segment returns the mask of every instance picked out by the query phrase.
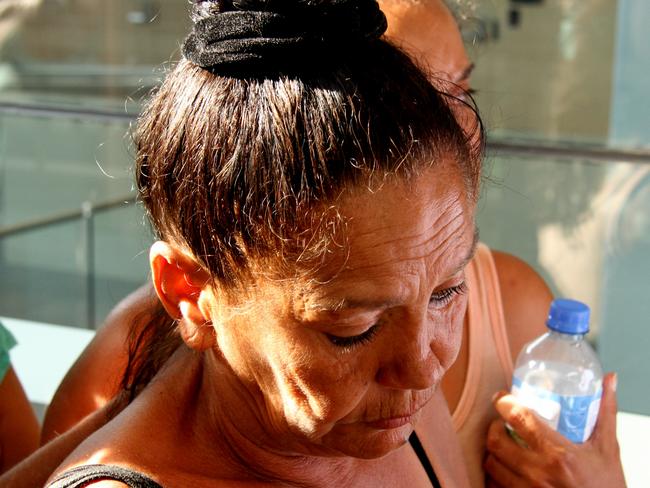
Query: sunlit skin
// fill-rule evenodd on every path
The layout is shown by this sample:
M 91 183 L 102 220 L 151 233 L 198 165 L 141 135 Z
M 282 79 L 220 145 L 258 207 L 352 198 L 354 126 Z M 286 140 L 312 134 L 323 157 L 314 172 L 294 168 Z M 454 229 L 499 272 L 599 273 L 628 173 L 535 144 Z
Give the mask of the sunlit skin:
M 232 422 L 233 412 L 242 412 L 247 437 L 253 438 L 258 446 L 280 452 L 368 458 L 381 457 L 407 442 L 421 410 L 458 354 L 465 306 L 464 268 L 474 251 L 473 203 L 466 200 L 463 181 L 454 165 L 446 163 L 410 182 L 391 179 L 375 190 L 361 189 L 345 199 L 339 210 L 346 222 L 348 253 L 341 271 L 323 285 L 320 278 L 263 285 L 239 313 L 226 312 L 217 301 L 210 306 L 219 352 L 208 355 L 209 369 L 222 370 L 224 361 L 232 370 L 227 386 L 214 384 L 214 388 L 238 393 L 212 399 L 216 410 L 226 409 L 230 415 L 212 417 Z M 362 335 L 368 338 L 355 345 L 334 345 L 347 337 Z M 222 381 L 222 375 L 204 375 L 208 382 Z M 332 268 L 340 269 L 341 259 L 333 261 Z M 322 271 L 324 276 L 332 273 L 331 269 Z
M 169 243 L 157 242 L 151 252 L 153 283 L 164 307 L 179 321 L 180 331 L 190 349 L 181 347 L 146 390 L 120 415 L 86 442 L 64 462 L 62 469 L 86 462 L 90 454 L 99 462 L 125 464 L 152 474 L 164 486 L 213 486 L 216 479 L 238 480 L 240 486 L 258 486 L 256 479 L 289 480 L 309 486 L 430 486 L 430 482 L 412 450 L 406 444 L 420 417 L 437 418 L 445 444 L 436 443 L 433 450 L 457 450 L 448 413 L 437 387 L 458 353 L 467 298 L 463 273 L 475 250 L 474 201 L 467 198 L 466 182 L 455 161 L 439 160 L 408 181 L 392 174 L 369 185 L 350 190 L 334 204 L 344 221 L 337 243 L 324 269 L 300 278 L 272 279 L 260 278 L 244 301 L 234 304 L 220 298 L 192 257 Z
M 0 474 L 10 468 L 32 452 L 38 447 L 39 428 L 38 421 L 30 405 L 25 392 L 13 368 L 10 365 L 8 369 L 0 379 Z
M 470 89 L 470 77 L 474 66 L 469 59 L 459 30 L 456 21 L 451 13 L 441 0 L 425 0 L 418 2 L 410 0 L 384 0 L 379 2 L 389 21 L 386 36 L 409 53 L 426 69 L 438 79 L 450 81 L 465 90 Z
M 468 101 L 468 94 L 472 92 L 470 81 L 474 66 L 469 58 L 456 20 L 442 0 L 384 0 L 379 3 L 388 20 L 387 38 L 407 52 L 430 75 L 432 82 L 444 92 L 464 101 Z M 458 121 L 473 141 L 479 143 L 480 132 L 476 125 L 477 120 L 473 111 L 464 103 L 453 103 L 453 107 Z

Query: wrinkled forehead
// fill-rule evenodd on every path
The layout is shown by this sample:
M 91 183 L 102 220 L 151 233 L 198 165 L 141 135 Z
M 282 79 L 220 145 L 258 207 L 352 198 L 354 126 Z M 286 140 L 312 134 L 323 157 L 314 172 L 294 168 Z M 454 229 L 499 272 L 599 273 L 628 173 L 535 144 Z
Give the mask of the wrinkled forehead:
M 473 203 L 468 194 L 464 178 L 458 165 L 450 161 L 443 161 L 438 165 L 424 169 L 419 173 L 411 177 L 389 176 L 366 188 L 358 188 L 341 202 L 340 211 L 347 224 L 347 232 L 350 243 L 361 252 L 365 249 L 378 247 L 377 239 L 384 235 L 390 242 L 390 235 L 415 245 L 419 241 L 430 241 L 434 238 L 443 238 L 452 221 L 464 226 L 468 221 L 473 221 Z
M 344 201 L 340 209 L 341 217 L 345 219 L 344 242 L 333 252 L 331 264 L 314 280 L 301 288 L 299 298 L 293 301 L 294 315 L 309 317 L 312 313 L 388 307 L 412 302 L 414 298 L 421 297 L 461 273 L 473 255 L 477 238 L 474 222 L 474 205 L 465 194 L 462 178 L 456 173 L 431 169 L 413 181 L 398 180 L 386 182 L 384 186 L 357 192 Z
M 471 247 L 474 236 L 474 199 L 470 197 L 466 189 L 466 183 L 458 166 L 452 162 L 445 161 L 409 178 L 393 175 L 378 177 L 368 185 L 355 187 L 341 196 L 336 205 L 336 214 L 339 220 L 334 241 L 330 243 L 327 260 L 318 274 L 317 281 L 322 282 L 330 281 L 334 277 L 356 272 L 365 268 L 374 268 L 407 262 L 417 263 L 424 259 L 434 261 L 442 257 L 448 247 Z

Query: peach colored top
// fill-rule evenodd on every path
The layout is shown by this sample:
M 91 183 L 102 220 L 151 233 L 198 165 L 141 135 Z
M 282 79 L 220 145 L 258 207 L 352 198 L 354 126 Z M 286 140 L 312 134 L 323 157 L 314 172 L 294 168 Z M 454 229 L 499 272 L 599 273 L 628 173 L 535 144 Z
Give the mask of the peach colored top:
M 492 254 L 486 245 L 479 244 L 474 258 L 468 267 L 466 278 L 469 290 L 468 317 L 468 362 L 465 383 L 457 406 L 452 415 L 452 421 L 462 448 L 472 488 L 483 488 L 485 484 L 482 465 L 485 453 L 485 440 L 490 422 L 497 417 L 491 400 L 496 391 L 509 389 L 513 371 L 513 362 L 506 329 L 498 277 Z

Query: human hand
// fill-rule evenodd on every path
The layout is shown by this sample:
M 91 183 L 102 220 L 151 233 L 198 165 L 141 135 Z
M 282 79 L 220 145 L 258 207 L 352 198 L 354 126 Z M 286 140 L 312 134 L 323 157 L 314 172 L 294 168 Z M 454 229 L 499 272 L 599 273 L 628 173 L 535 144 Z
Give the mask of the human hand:
M 616 434 L 616 374 L 610 373 L 604 377 L 602 398 L 597 423 L 589 440 L 582 444 L 575 444 L 553 430 L 531 410 L 519 405 L 513 396 L 503 392 L 495 396 L 494 405 L 502 418 L 492 422 L 488 432 L 487 445 L 488 455 L 483 466 L 488 476 L 488 486 L 510 488 L 526 487 L 567 488 L 585 487 L 596 488 L 619 488 L 626 487 Z M 509 424 L 528 447 L 521 446 L 506 432 L 505 423 Z

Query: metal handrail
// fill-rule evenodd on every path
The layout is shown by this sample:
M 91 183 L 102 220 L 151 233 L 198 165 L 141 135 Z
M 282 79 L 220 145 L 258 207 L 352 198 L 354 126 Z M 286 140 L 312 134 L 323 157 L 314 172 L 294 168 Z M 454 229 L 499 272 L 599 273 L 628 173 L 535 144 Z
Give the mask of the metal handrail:
M 81 219 L 87 216 L 89 207 L 92 213 L 101 213 L 121 206 L 134 204 L 136 200 L 134 196 L 121 197 L 123 198 L 109 200 L 95 204 L 88 202 L 83 203 L 81 209 L 64 212 L 47 217 L 39 218 L 8 226 L 0 227 L 0 239 L 21 234 L 64 223 Z
M 58 117 L 61 118 L 88 119 L 113 122 L 132 122 L 137 118 L 137 114 L 125 112 L 111 111 L 99 109 L 72 108 L 41 106 L 33 106 L 16 103 L 0 102 L 0 114 L 48 118 Z
M 584 160 L 596 163 L 622 162 L 640 164 L 650 164 L 650 151 L 636 150 L 622 150 L 584 145 L 561 143 L 554 145 L 537 143 L 526 141 L 493 140 L 488 142 L 487 151 L 492 156 L 517 156 L 577 160 Z
M 526 140 L 508 139 L 501 139 L 493 137 L 488 140 L 487 148 L 488 152 L 494 155 L 512 155 L 530 157 L 545 157 L 558 159 L 587 160 L 597 163 L 624 162 L 640 164 L 650 164 L 650 150 L 637 150 L 615 149 L 580 143 L 572 143 L 564 141 L 554 142 L 552 144 Z M 62 117 L 83 118 L 119 122 L 134 122 L 138 115 L 134 113 L 112 111 L 100 109 L 89 109 L 65 107 L 43 106 L 33 106 L 0 101 L 0 114 L 22 115 L 44 117 Z
M 95 287 L 95 232 L 94 219 L 97 214 L 128 205 L 134 204 L 136 200 L 135 196 L 129 196 L 105 201 L 95 204 L 89 201 L 83 202 L 79 210 L 64 212 L 54 215 L 0 228 L 0 239 L 34 231 L 72 221 L 81 220 L 84 238 L 83 245 L 85 250 L 86 304 L 86 318 L 88 327 L 92 329 L 95 325 L 96 306 Z

